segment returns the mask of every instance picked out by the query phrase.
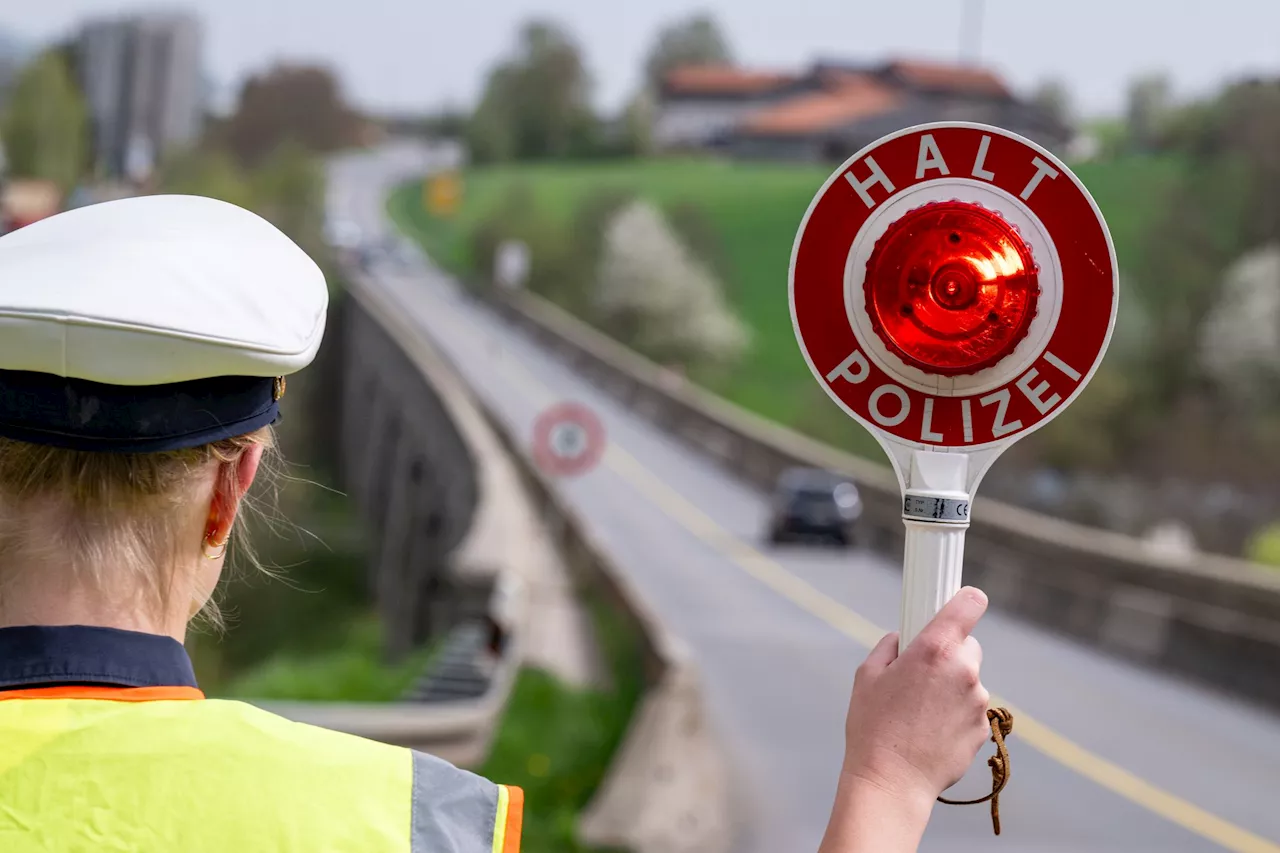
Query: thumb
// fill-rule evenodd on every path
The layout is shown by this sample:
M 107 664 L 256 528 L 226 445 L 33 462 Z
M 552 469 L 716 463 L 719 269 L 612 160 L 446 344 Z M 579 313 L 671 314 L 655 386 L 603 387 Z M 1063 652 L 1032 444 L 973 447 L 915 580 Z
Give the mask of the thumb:
M 871 651 L 860 668 L 870 674 L 878 673 L 894 661 L 898 655 L 899 636 L 897 632 L 891 632 L 883 637 Z
M 958 644 L 968 638 L 987 609 L 988 601 L 984 593 L 973 587 L 964 587 L 947 603 L 921 632 L 938 635 L 950 642 Z

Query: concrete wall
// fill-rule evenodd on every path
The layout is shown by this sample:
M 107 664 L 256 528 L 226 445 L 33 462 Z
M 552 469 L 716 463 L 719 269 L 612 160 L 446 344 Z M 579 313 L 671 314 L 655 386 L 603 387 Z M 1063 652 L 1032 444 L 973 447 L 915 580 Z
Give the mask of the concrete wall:
M 1280 574 L 1239 560 L 1201 554 L 1186 562 L 1153 557 L 1137 539 L 1078 525 L 978 497 L 966 545 L 965 579 L 985 589 L 995 606 L 1117 654 L 1208 682 L 1260 701 L 1280 707 Z M 888 468 L 826 446 L 765 420 L 691 385 L 672 385 L 660 368 L 534 295 L 521 293 L 495 298 L 491 306 L 589 378 L 674 435 L 722 462 L 729 471 L 762 489 L 771 489 L 780 471 L 795 464 L 840 470 L 860 482 L 867 512 L 881 548 L 900 556 L 903 532 L 898 484 Z
M 335 309 L 341 345 L 341 393 L 337 394 L 341 426 L 339 477 L 344 489 L 353 497 L 368 523 L 374 547 L 369 570 L 392 655 L 402 654 L 434 632 L 482 605 L 488 592 L 482 587 L 468 590 L 448 568 L 450 557 L 473 523 L 480 500 L 474 456 L 436 392 L 359 300 L 346 296 Z

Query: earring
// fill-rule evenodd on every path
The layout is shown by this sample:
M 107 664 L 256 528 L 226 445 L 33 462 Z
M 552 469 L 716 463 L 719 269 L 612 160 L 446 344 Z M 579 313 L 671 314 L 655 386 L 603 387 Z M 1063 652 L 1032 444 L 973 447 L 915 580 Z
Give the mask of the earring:
M 227 540 L 214 546 L 208 537 L 202 542 L 202 552 L 204 557 L 211 560 L 216 560 L 220 558 L 225 554 L 227 547 Z

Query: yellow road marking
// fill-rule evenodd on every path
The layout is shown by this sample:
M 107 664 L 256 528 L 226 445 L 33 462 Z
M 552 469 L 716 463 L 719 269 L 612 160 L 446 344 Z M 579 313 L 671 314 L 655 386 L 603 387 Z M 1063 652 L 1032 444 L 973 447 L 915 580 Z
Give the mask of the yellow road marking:
M 873 646 L 888 632 L 819 590 L 727 530 L 616 444 L 611 441 L 604 458 L 606 465 L 678 524 L 725 556 L 746 573 L 864 647 Z M 992 704 L 1006 707 L 1015 714 L 1018 740 L 1117 795 L 1233 853 L 1280 853 L 1280 845 L 1261 837 L 1143 779 L 1074 742 L 994 694 Z M 498 369 L 511 375 L 512 385 L 543 407 L 561 398 L 516 359 L 502 359 Z

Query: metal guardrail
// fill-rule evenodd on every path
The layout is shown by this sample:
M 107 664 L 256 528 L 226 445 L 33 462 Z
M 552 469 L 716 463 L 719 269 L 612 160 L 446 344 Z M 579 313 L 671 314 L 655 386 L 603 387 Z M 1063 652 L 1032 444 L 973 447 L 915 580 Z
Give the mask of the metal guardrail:
M 995 606 L 1117 654 L 1206 682 L 1280 708 L 1280 574 L 1237 559 L 1204 553 L 1184 562 L 1154 556 L 1132 537 L 1086 527 L 1004 503 L 978 497 L 966 544 L 966 579 L 984 588 Z M 666 371 L 534 294 L 485 291 L 485 303 L 630 408 L 724 465 L 734 475 L 761 489 L 771 489 L 782 470 L 795 465 L 824 467 L 845 473 L 861 484 L 867 516 L 883 544 L 899 546 L 902 535 L 900 488 L 888 467 L 840 451 L 757 416 L 689 383 L 673 382 Z

